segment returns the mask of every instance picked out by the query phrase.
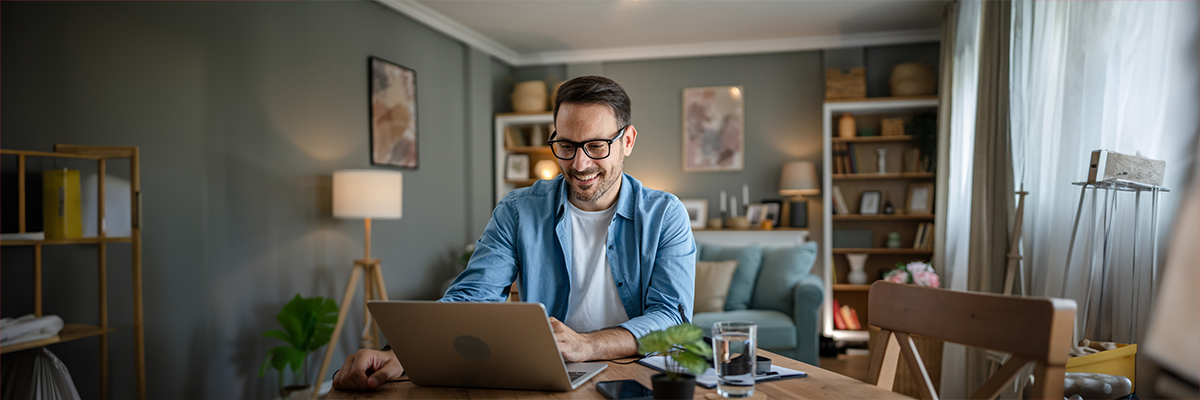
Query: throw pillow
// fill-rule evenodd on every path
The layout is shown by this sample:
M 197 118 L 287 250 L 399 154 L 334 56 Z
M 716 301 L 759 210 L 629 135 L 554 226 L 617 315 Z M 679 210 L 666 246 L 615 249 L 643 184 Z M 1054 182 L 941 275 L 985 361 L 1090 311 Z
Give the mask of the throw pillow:
M 730 261 L 708 262 L 702 261 L 696 263 L 696 278 L 694 298 L 694 313 L 709 312 L 723 312 L 733 275 L 737 267 L 737 261 Z
M 754 289 L 751 309 L 766 309 L 779 311 L 786 314 L 790 313 L 793 307 L 794 287 L 800 280 L 811 272 L 817 253 L 817 243 L 809 241 L 799 245 L 778 247 L 767 247 L 763 249 L 763 260 Z
M 762 260 L 762 246 L 756 243 L 746 246 L 723 246 L 711 244 L 705 244 L 701 256 L 701 261 L 720 261 L 737 260 L 737 267 L 732 278 L 724 309 L 727 311 L 749 309 L 755 285 Z

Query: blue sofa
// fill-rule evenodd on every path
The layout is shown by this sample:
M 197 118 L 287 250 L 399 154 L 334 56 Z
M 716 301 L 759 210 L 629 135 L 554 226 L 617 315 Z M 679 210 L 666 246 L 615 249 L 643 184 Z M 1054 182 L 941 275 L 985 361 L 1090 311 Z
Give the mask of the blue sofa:
M 799 245 L 778 247 L 753 244 L 746 246 L 725 246 L 697 241 L 698 261 L 719 261 L 736 260 L 738 264 L 733 276 L 723 312 L 694 313 L 692 322 L 705 330 L 705 334 L 710 336 L 713 323 L 720 321 L 751 321 L 758 324 L 758 347 L 791 358 L 818 366 L 819 323 L 818 317 L 823 295 L 823 283 L 821 278 L 810 273 L 817 254 L 817 242 L 806 242 Z

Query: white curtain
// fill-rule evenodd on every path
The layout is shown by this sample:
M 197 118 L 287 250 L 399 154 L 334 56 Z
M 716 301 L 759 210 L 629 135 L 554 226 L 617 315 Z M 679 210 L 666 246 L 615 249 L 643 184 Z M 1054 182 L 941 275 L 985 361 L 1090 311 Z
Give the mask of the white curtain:
M 1152 289 L 1150 263 L 1154 253 L 1163 261 L 1174 218 L 1197 156 L 1197 110 L 1200 106 L 1197 54 L 1197 19 L 1200 3 L 1168 1 L 1044 2 L 1014 1 L 1011 68 L 1011 96 L 1013 165 L 1016 186 L 1031 192 L 1026 200 L 1023 252 L 1031 295 L 1075 298 L 1085 325 L 1077 328 L 1085 339 L 1137 343 L 1148 315 Z M 1087 193 L 1073 255 L 1068 291 L 1062 292 L 1067 254 L 1081 189 L 1071 183 L 1085 180 L 1091 150 L 1099 148 L 1167 161 L 1164 185 L 1173 191 L 1159 197 L 1157 249 L 1150 242 L 1150 195 Z M 1100 268 L 1107 251 L 1103 246 L 1105 233 L 1110 231 L 1113 247 L 1107 249 L 1110 269 Z M 1088 266 L 1094 264 L 1095 279 L 1085 283 Z M 1135 232 L 1140 239 L 1135 261 L 1133 244 Z M 1089 306 L 1085 294 L 1089 284 L 1093 290 Z M 1098 222 L 1090 237 L 1091 220 Z M 1104 220 L 1105 210 L 1116 218 Z

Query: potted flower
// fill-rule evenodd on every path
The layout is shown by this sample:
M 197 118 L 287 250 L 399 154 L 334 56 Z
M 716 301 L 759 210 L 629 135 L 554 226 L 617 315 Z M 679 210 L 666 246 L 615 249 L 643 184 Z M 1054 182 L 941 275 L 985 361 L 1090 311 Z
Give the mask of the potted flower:
M 306 366 L 309 355 L 314 351 L 329 343 L 339 310 L 335 302 L 331 299 L 320 297 L 302 298 L 298 293 L 275 317 L 284 330 L 269 330 L 262 335 L 283 340 L 288 346 L 280 346 L 270 349 L 259 371 L 260 377 L 264 377 L 269 366 L 278 371 L 280 397 L 287 399 L 294 393 L 310 394 L 308 382 L 311 382 Z M 284 386 L 284 371 L 290 365 L 294 378 L 304 379 L 298 384 Z M 298 376 L 302 370 L 304 376 Z
M 891 282 L 907 284 L 914 284 L 918 286 L 929 287 L 935 288 L 940 287 L 940 281 L 938 276 L 934 271 L 931 265 L 921 261 L 913 261 L 908 263 L 898 263 L 895 268 L 885 275 L 884 280 Z
M 703 373 L 708 367 L 707 357 L 712 354 L 712 349 L 703 339 L 703 331 L 697 326 L 687 323 L 683 323 L 666 329 L 649 333 L 638 340 L 638 351 L 642 354 L 657 353 L 666 356 L 664 372 L 651 377 L 654 399 L 692 399 L 695 383 L 695 376 Z

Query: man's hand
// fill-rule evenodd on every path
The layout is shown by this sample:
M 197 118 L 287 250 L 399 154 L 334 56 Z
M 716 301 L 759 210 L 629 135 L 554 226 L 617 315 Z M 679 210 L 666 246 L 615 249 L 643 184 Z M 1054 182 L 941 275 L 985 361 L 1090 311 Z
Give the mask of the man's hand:
M 377 389 L 390 380 L 398 379 L 403 375 L 404 369 L 391 351 L 383 351 L 368 349 L 362 349 L 347 357 L 342 367 L 333 380 L 333 388 L 355 390 L 373 390 Z
M 622 328 L 613 328 L 582 334 L 575 331 L 554 317 L 549 318 L 557 343 L 558 348 L 566 362 L 581 362 L 602 359 L 612 359 L 626 357 L 635 355 L 637 351 L 637 342 L 633 335 L 628 331 Z

